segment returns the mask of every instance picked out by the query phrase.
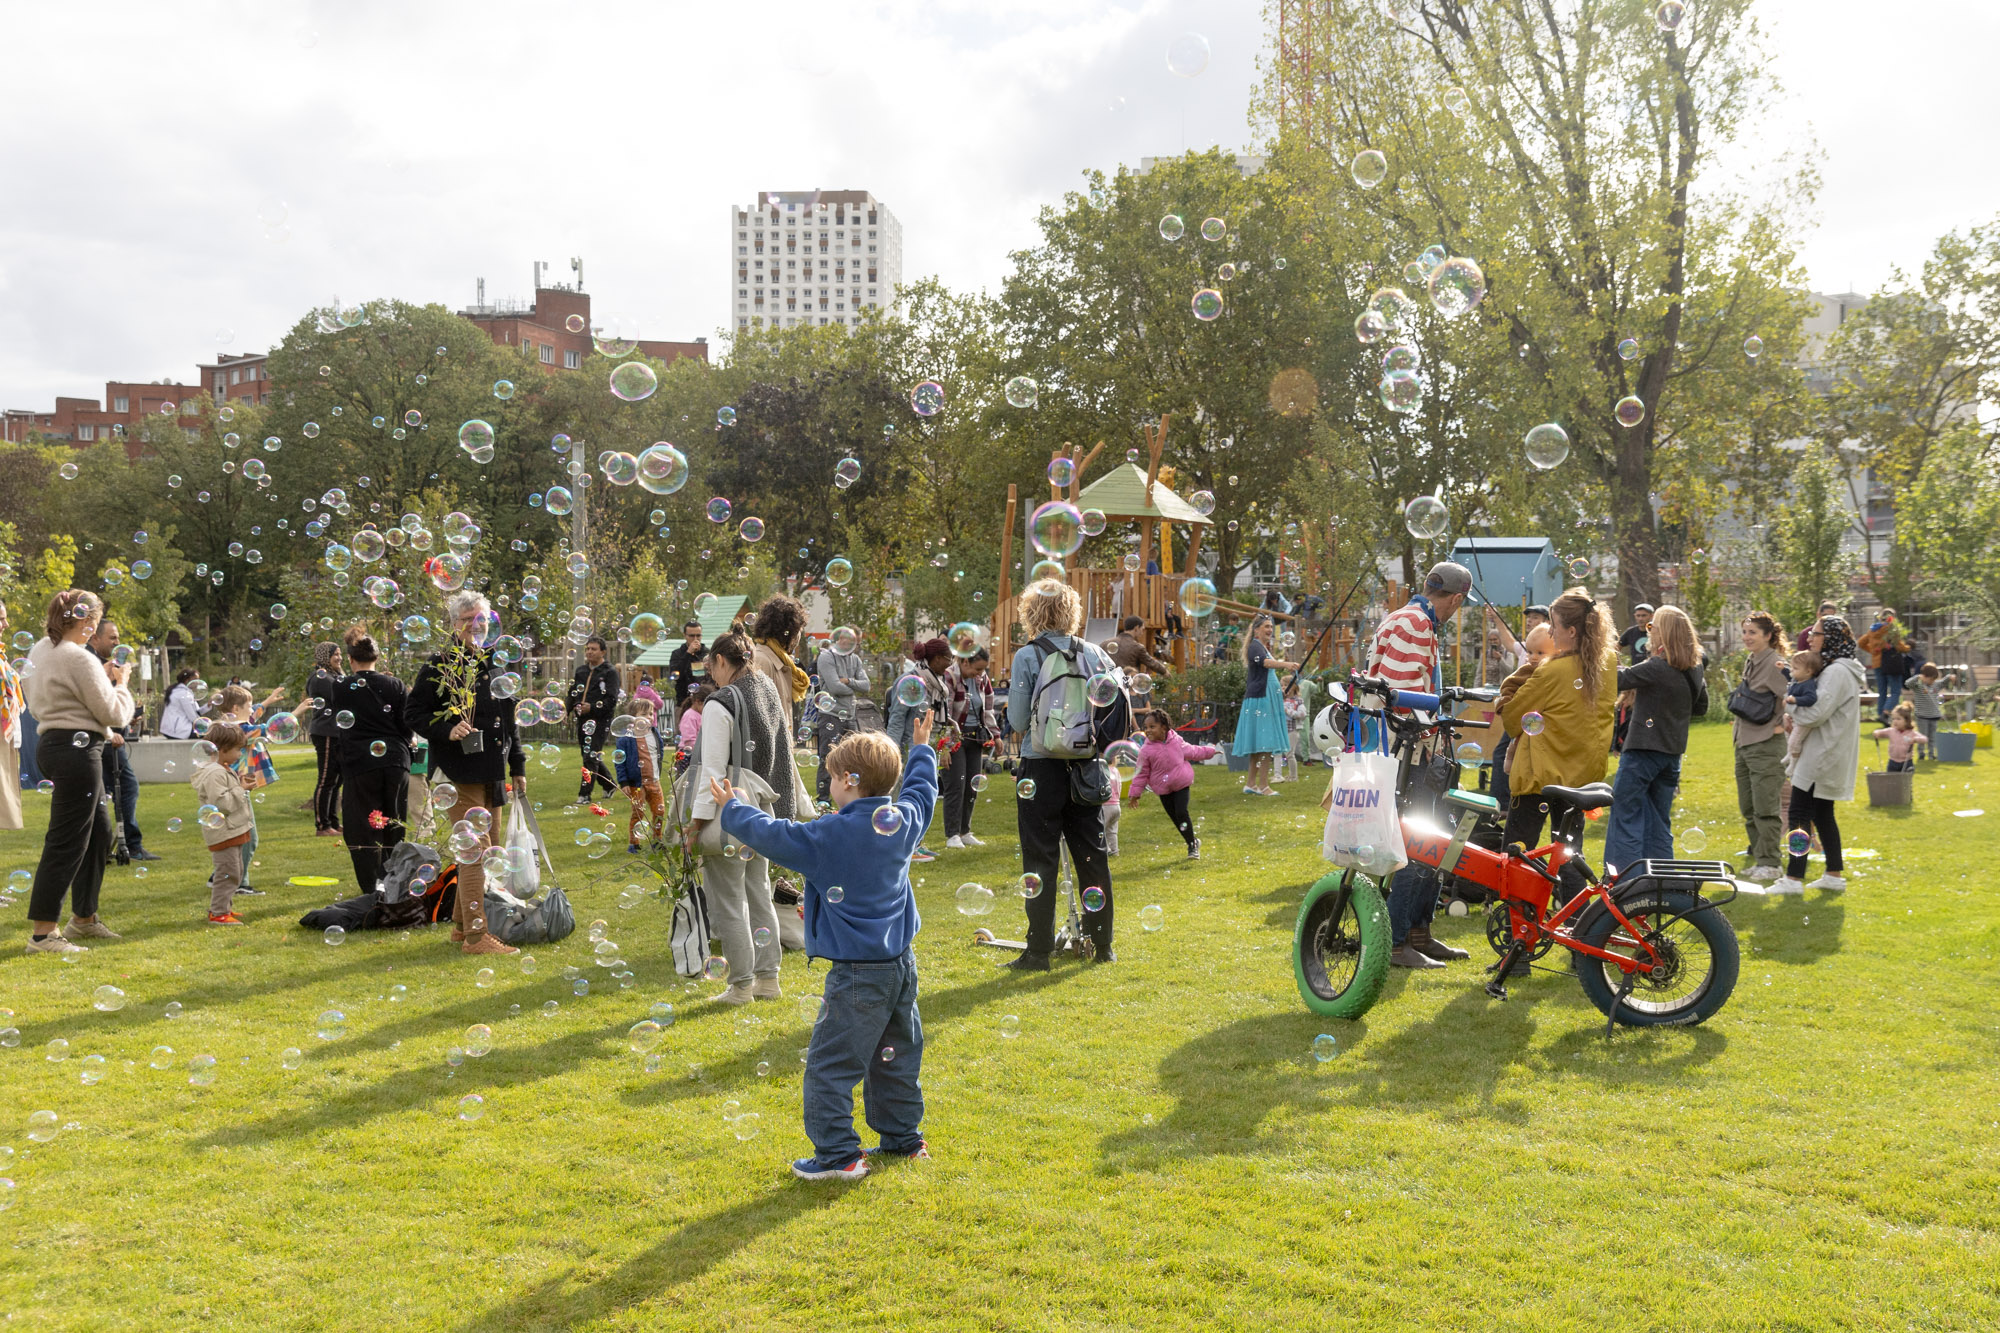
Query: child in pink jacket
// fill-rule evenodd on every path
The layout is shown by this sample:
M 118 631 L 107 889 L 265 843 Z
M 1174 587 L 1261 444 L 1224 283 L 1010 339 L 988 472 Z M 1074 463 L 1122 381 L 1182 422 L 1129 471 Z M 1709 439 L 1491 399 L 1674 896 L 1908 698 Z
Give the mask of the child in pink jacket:
M 1155 709 L 1144 715 L 1143 724 L 1147 739 L 1140 752 L 1139 766 L 1126 794 L 1126 803 L 1135 803 L 1147 790 L 1153 791 L 1187 843 L 1189 859 L 1200 859 L 1200 845 L 1189 814 L 1188 800 L 1193 782 L 1192 764 L 1216 755 L 1216 747 L 1191 745 L 1173 729 L 1168 713 Z

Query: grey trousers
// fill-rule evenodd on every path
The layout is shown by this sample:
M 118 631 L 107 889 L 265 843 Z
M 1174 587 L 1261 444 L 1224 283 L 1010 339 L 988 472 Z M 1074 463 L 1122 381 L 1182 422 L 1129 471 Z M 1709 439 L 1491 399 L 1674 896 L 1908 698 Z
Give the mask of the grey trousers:
M 772 898 L 768 860 L 760 855 L 747 862 L 734 857 L 705 855 L 702 862 L 702 881 L 707 903 L 711 931 L 729 965 L 730 984 L 748 984 L 755 978 L 772 978 L 778 976 L 782 949 L 777 911 Z M 759 943 L 758 930 L 764 931 Z
M 218 916 L 230 912 L 235 891 L 241 884 L 247 844 L 222 848 L 209 848 L 213 869 L 208 881 L 211 892 L 210 916 Z
M 1764 741 L 1735 747 L 1735 773 L 1740 813 L 1745 823 L 1747 844 L 1754 866 L 1777 867 L 1780 863 L 1784 824 L 1781 805 L 1789 784 L 1784 771 L 1787 737 L 1781 732 Z

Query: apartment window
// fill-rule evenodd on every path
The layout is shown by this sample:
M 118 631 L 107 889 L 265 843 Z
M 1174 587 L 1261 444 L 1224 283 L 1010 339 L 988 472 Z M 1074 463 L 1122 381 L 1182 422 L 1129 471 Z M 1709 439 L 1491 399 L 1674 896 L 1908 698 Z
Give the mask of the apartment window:
M 87 424 L 77 426 L 77 439 L 87 441 L 94 440 L 96 436 L 96 426 Z
M 186 416 L 196 415 L 199 410 L 198 402 L 192 397 L 180 403 L 180 414 Z
M 760 259 L 753 261 L 753 267 L 760 269 L 764 267 L 763 260 Z
M 240 383 L 241 377 L 241 371 L 237 369 L 232 369 L 229 373 L 229 383 L 233 385 Z M 121 404 L 125 400 L 120 400 Z
M 201 433 L 197 428 L 187 427 L 183 427 L 183 433 L 186 439 L 192 442 L 199 440 Z
M 739 312 L 747 311 L 747 303 L 739 301 L 737 304 L 737 308 Z
M 869 239 L 875 239 L 877 235 L 876 230 L 870 230 L 867 234 Z
M 796 311 L 796 297 L 787 297 L 786 306 L 788 311 Z
M 130 409 L 129 404 L 129 398 L 124 396 L 120 396 L 113 399 L 113 410 L 118 413 L 128 413 Z
M 867 246 L 868 253 L 873 254 L 877 252 L 877 245 L 871 244 Z
M 836 302 L 834 308 L 836 311 L 845 311 L 845 304 L 841 302 Z
M 552 345 L 544 344 L 539 347 L 539 358 L 542 363 L 554 365 L 555 360 L 555 349 Z
M 582 353 L 576 350 L 564 350 L 564 368 L 569 369 L 578 369 L 581 367 Z
M 797 267 L 796 260 L 788 260 L 786 265 L 788 269 L 796 269 Z
M 738 246 L 739 255 L 744 255 L 748 253 L 747 247 Z
M 867 221 L 870 226 L 874 226 L 877 221 L 877 216 L 876 211 L 872 210 L 867 213 Z
M 747 239 L 747 232 L 743 231 L 739 231 L 738 236 L 740 241 Z
M 738 328 L 748 328 L 750 322 L 748 319 L 740 318 L 738 324 Z
M 818 322 L 821 327 L 827 325 L 828 321 L 825 317 L 821 317 Z

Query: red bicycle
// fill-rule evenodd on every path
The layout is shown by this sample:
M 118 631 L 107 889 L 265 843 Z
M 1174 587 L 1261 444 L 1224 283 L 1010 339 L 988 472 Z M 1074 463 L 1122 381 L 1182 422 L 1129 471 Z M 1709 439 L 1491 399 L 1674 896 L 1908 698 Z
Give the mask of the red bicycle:
M 1350 723 L 1373 721 L 1390 732 L 1398 765 L 1398 805 L 1408 861 L 1492 894 L 1487 936 L 1499 955 L 1485 989 L 1496 999 L 1506 999 L 1505 979 L 1518 965 L 1539 960 L 1558 944 L 1567 949 L 1584 992 L 1614 1026 L 1692 1025 L 1706 1020 L 1726 1003 L 1737 981 L 1741 959 L 1736 934 L 1720 908 L 1735 898 L 1732 867 L 1721 861 L 1647 860 L 1601 879 L 1581 854 L 1584 816 L 1611 803 L 1609 785 L 1543 788 L 1555 841 L 1531 850 L 1513 844 L 1497 852 L 1470 840 L 1481 825 L 1501 813 L 1493 797 L 1457 787 L 1450 746 L 1463 731 L 1492 725 L 1450 717 L 1448 702 L 1491 697 L 1489 692 L 1446 689 L 1439 694 L 1402 691 L 1376 678 L 1351 675 L 1345 693 Z M 1308 1007 L 1324 1016 L 1358 1019 L 1376 1002 L 1388 974 L 1391 931 L 1383 889 L 1376 877 L 1346 868 L 1323 877 L 1307 892 L 1295 925 L 1294 959 L 1297 985 Z M 1426 774 L 1449 765 L 1451 776 L 1437 801 L 1426 799 Z M 1446 746 L 1443 763 L 1419 758 L 1435 739 Z M 1707 884 L 1729 884 L 1727 896 L 1708 897 L 1702 891 Z

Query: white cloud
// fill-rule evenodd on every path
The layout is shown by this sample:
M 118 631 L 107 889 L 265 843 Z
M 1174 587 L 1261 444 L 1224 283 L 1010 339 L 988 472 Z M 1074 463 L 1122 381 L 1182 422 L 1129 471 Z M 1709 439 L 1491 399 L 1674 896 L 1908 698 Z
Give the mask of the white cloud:
M 528 295 L 531 261 L 581 258 L 599 312 L 633 317 L 650 338 L 711 337 L 727 317 L 727 207 L 766 189 L 872 189 L 905 223 L 905 277 L 935 272 L 954 286 L 997 288 L 1011 250 L 1033 242 L 1035 213 L 1094 168 L 1209 144 L 1247 145 L 1246 103 L 1264 40 L 1262 7 L 1245 0 L 751 0 L 730 5 L 309 4 L 10 6 L 0 20 L 14 131 L 0 147 L 0 178 L 12 186 L 0 211 L 0 406 L 46 407 L 57 393 L 98 395 L 106 378 L 187 378 L 228 330 L 233 349 L 269 345 L 309 304 L 386 295 L 466 305 L 481 275 L 491 297 Z M 1867 284 L 1920 259 L 1937 232 L 2000 213 L 2000 186 L 1976 145 L 1995 18 L 1965 2 L 1933 6 L 1921 27 L 1886 24 L 1880 7 L 1773 0 L 1767 10 L 1781 72 L 1794 94 L 1778 142 L 1809 121 L 1827 155 L 1820 227 L 1804 243 L 1818 285 Z M 1210 38 L 1213 62 L 1198 80 L 1177 79 L 1164 68 L 1168 42 L 1190 29 Z M 276 242 L 258 215 L 282 199 L 289 214 Z

